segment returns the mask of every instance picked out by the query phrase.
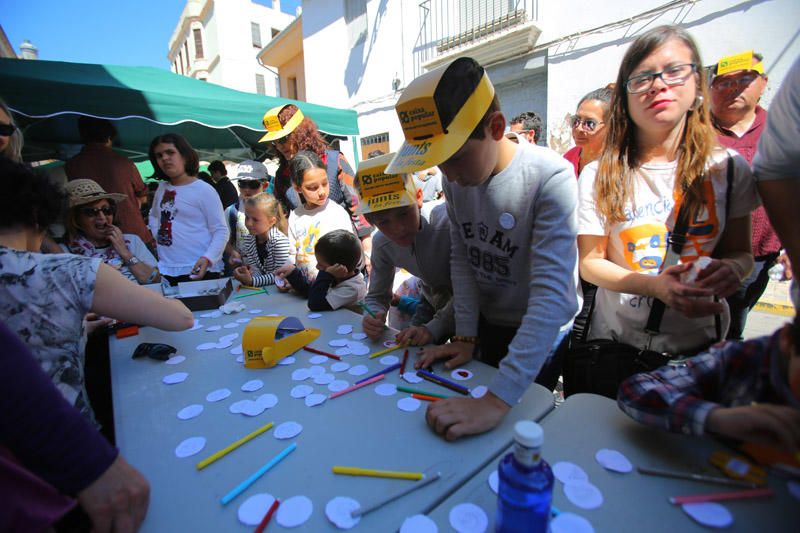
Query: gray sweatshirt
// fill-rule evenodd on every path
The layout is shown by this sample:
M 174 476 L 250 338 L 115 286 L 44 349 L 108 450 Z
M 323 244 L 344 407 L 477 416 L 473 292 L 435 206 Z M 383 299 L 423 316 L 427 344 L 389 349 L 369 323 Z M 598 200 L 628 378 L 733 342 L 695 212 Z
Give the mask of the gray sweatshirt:
M 509 166 L 479 186 L 466 187 L 444 180 L 443 185 L 451 224 L 452 258 L 451 267 L 457 335 L 477 336 L 479 313 L 492 324 L 519 328 L 488 389 L 511 406 L 515 405 L 533 381 L 550 352 L 560 327 L 568 323 L 578 311 L 575 277 L 577 258 L 576 231 L 577 187 L 573 169 L 567 161 L 551 150 L 533 145 L 519 145 Z
M 422 295 L 436 311 L 431 320 L 425 302 L 421 303 L 411 323 L 426 326 L 436 340 L 441 341 L 453 334 L 455 329 L 452 302 L 452 292 L 450 276 L 450 226 L 445 204 L 439 204 L 429 208 L 430 203 L 422 207 L 420 219 L 421 226 L 411 247 L 403 247 L 396 244 L 379 231 L 373 235 L 371 262 L 372 266 L 367 297 L 364 302 L 375 312 L 386 312 L 390 306 L 395 269 L 401 267 L 421 280 Z

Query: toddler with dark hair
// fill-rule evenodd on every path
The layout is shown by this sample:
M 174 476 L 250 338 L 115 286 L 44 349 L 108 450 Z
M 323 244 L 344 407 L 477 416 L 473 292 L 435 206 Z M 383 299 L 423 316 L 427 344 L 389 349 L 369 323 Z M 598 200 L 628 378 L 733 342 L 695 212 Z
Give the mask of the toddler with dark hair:
M 313 311 L 333 310 L 354 304 L 366 296 L 366 283 L 359 270 L 362 254 L 360 240 L 352 233 L 345 230 L 335 230 L 321 236 L 315 247 L 316 268 L 318 272 L 316 279 L 311 284 L 297 266 L 288 264 L 276 271 L 276 285 L 283 291 L 293 289 L 299 294 L 308 298 L 309 309 Z

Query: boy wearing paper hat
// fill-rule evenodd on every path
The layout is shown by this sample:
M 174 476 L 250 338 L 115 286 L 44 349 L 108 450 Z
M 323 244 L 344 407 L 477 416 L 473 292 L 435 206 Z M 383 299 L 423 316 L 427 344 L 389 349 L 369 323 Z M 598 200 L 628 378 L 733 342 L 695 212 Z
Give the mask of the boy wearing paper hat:
M 459 58 L 412 81 L 395 105 L 406 140 L 389 165 L 386 173 L 408 173 L 437 164 L 448 179 L 442 184 L 451 225 L 451 267 L 457 335 L 445 346 L 425 349 L 416 367 L 431 365 L 436 359 L 450 359 L 445 365 L 449 369 L 475 358 L 500 367 L 483 398 L 449 398 L 428 407 L 427 424 L 448 440 L 493 429 L 511 407 L 516 404 L 543 367 L 561 327 L 570 322 L 578 309 L 576 290 L 576 188 L 574 173 L 567 161 L 549 149 L 528 144 L 516 144 L 504 136 L 506 121 L 485 70 L 471 58 Z
M 392 287 L 396 268 L 403 268 L 421 280 L 423 299 L 413 316 L 411 326 L 397 334 L 397 342 L 415 345 L 423 345 L 433 342 L 442 342 L 454 333 L 449 253 L 450 247 L 450 228 L 445 206 L 440 202 L 423 205 L 423 191 L 415 187 L 412 176 L 406 174 L 386 175 L 385 168 L 395 154 L 387 154 L 363 161 L 359 166 L 355 184 L 359 199 L 357 213 L 365 216 L 369 223 L 380 230 L 373 236 L 372 251 L 372 268 L 368 292 L 365 303 L 375 316 L 365 313 L 362 322 L 364 332 L 374 340 L 383 334 L 386 315 L 392 298 Z

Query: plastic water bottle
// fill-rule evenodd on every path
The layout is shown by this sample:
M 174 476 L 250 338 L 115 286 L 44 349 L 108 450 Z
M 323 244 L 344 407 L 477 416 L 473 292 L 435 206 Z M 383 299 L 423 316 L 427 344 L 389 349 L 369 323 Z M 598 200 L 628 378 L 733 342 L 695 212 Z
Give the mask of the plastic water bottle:
M 523 532 L 528 533 L 547 532 L 551 506 L 554 477 L 548 463 L 541 458 L 540 452 L 544 439 L 542 427 L 531 421 L 520 421 L 515 424 L 514 431 L 515 446 L 512 452 L 503 457 L 498 467 L 499 479 L 496 521 L 496 532 L 500 533 Z

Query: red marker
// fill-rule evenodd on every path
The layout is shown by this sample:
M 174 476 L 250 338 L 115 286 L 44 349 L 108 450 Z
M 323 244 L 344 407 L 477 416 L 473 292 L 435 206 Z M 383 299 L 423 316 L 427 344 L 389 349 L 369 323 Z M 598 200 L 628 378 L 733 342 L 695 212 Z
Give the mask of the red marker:
M 328 357 L 336 360 L 341 361 L 341 357 L 340 357 L 336 355 L 325 352 L 308 346 L 304 346 L 303 349 L 312 353 L 314 353 Z
M 402 362 L 400 369 L 400 377 L 404 374 L 407 361 L 409 353 L 409 349 L 405 349 L 403 357 Z
M 279 505 L 280 501 L 276 498 L 263 518 L 257 527 L 254 531 L 254 533 L 262 533 Z

